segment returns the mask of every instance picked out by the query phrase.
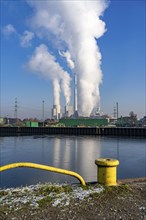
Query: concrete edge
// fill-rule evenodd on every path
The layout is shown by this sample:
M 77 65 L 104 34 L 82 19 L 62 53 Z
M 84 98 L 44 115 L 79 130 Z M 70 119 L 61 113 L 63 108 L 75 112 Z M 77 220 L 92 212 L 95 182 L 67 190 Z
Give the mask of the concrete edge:
M 128 184 L 141 183 L 145 183 L 146 185 L 146 177 L 142 177 L 144 178 L 133 178 L 125 179 L 121 179 L 117 180 L 117 183 L 120 184 Z

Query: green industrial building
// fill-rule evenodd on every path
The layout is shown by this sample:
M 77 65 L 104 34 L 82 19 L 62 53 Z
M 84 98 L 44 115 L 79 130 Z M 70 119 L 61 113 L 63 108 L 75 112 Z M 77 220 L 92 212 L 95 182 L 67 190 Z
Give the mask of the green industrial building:
M 67 118 L 65 119 L 60 119 L 59 122 L 60 123 L 64 125 L 66 127 L 85 127 L 83 126 L 88 127 L 96 127 L 107 126 L 108 124 L 108 119 L 99 119 L 85 118 L 81 118 L 73 119 Z
M 25 126 L 28 127 L 38 127 L 38 122 L 29 121 L 25 121 Z

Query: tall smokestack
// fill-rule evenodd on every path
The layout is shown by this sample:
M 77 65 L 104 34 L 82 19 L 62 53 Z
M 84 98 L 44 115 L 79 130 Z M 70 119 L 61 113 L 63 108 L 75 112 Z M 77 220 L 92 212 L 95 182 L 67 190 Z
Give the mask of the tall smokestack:
M 53 105 L 52 112 L 52 118 L 56 119 L 56 120 L 60 119 L 61 115 L 60 109 L 60 105 Z
M 60 119 L 61 117 L 61 106 L 59 104 L 57 107 L 57 119 Z
M 74 114 L 76 118 L 78 115 L 77 102 L 77 76 L 75 72 L 74 75 Z

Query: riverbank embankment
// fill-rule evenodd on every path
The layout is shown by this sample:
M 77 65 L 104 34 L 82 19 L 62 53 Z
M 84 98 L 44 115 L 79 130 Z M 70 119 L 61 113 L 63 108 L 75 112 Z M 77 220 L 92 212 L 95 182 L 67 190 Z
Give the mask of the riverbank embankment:
M 87 219 L 90 220 L 94 219 L 98 220 L 105 219 L 112 220 L 116 219 L 121 219 L 125 220 L 130 219 L 139 220 L 141 219 L 146 220 L 146 178 L 139 179 L 131 179 L 118 181 L 118 186 L 108 187 L 102 186 L 96 183 L 89 183 L 86 187 L 82 187 L 76 184 L 72 185 L 62 184 L 63 185 L 53 184 L 40 184 L 36 185 L 17 188 L 1 189 L 0 192 L 0 219 L 7 220 L 30 219 L 35 220 L 46 219 L 54 220 L 61 219 L 65 220 L 70 219 L 83 220 Z

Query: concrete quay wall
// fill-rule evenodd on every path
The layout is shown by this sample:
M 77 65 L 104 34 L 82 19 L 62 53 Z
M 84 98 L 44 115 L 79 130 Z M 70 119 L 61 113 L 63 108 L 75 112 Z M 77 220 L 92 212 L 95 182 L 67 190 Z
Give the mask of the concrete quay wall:
M 0 136 L 14 136 L 21 135 L 19 136 L 44 135 L 59 135 L 57 134 L 66 135 L 92 135 L 111 136 L 122 136 L 141 137 L 145 137 L 146 139 L 146 128 L 141 128 L 131 127 L 133 128 L 127 127 L 113 127 L 115 128 L 107 127 L 0 127 Z

